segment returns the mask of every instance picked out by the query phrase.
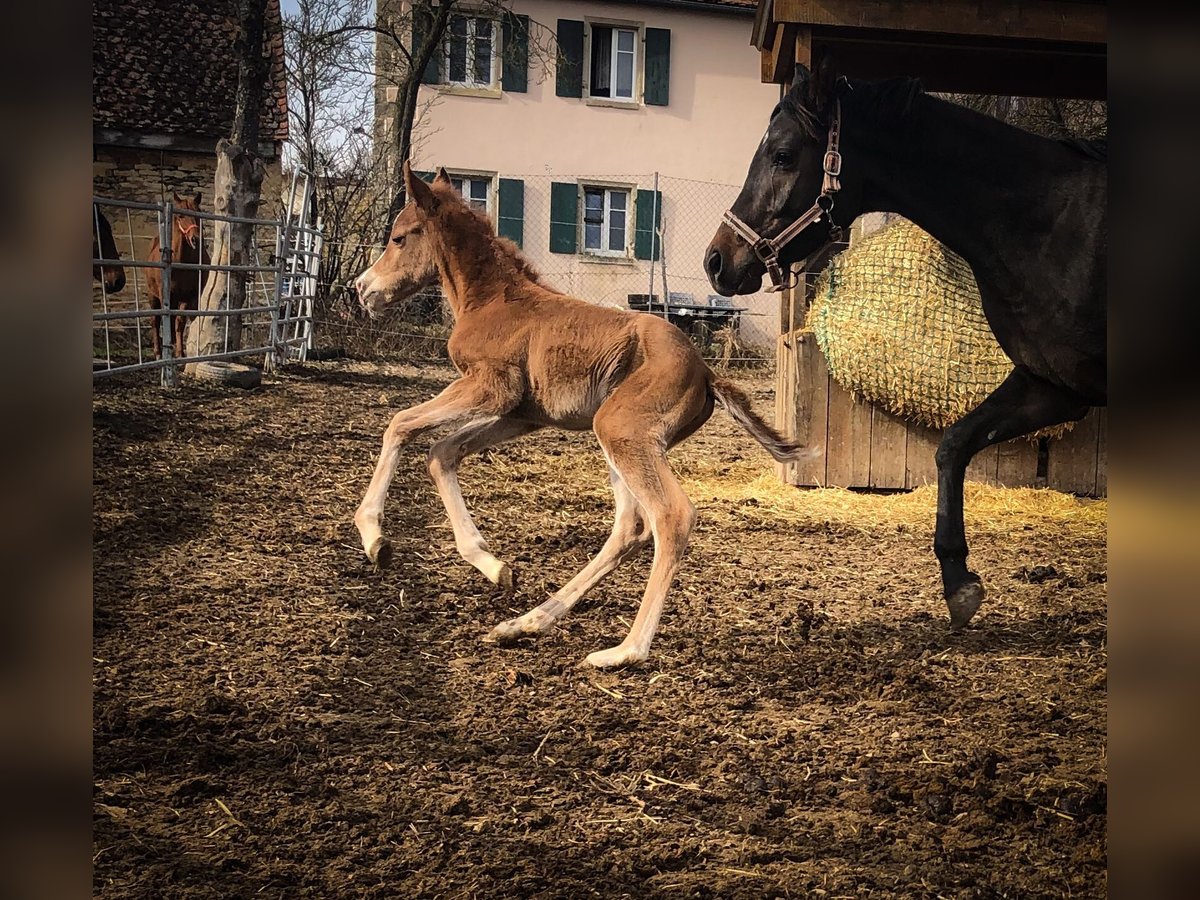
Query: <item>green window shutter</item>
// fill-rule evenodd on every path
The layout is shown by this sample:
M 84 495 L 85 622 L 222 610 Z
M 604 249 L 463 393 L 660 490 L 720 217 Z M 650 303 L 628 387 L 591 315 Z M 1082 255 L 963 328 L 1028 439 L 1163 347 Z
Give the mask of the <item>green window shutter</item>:
M 584 23 L 580 21 L 559 19 L 557 23 L 557 39 L 559 52 L 556 75 L 556 96 L 582 98 L 582 75 L 584 52 Z
M 505 14 L 502 25 L 503 33 L 502 90 L 513 92 L 527 92 L 528 57 L 529 17 L 524 15 L 515 15 L 510 12 Z
M 662 193 L 650 190 L 638 190 L 635 203 L 635 220 L 634 255 L 639 260 L 659 260 L 661 256 L 661 243 L 659 237 L 662 215 Z
M 524 187 L 524 180 L 500 178 L 498 186 L 498 202 L 497 233 L 502 237 L 510 239 L 519 247 L 523 247 Z
M 576 253 L 578 228 L 578 186 L 574 183 L 556 183 L 551 183 L 551 215 L 549 249 L 555 253 Z
M 418 4 L 414 3 L 412 28 L 413 32 L 412 53 L 414 57 L 420 53 L 431 30 L 433 19 L 432 4 L 428 3 Z M 435 51 L 421 76 L 421 83 L 428 84 L 438 84 L 440 80 L 439 63 L 441 54 Z
M 670 59 L 670 29 L 645 28 L 645 59 L 644 102 L 648 105 L 667 106 L 669 101 Z

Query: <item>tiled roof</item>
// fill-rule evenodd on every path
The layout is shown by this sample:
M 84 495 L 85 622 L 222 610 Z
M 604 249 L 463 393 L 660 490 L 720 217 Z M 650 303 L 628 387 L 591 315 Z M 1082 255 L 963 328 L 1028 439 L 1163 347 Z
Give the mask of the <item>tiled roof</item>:
M 93 0 L 93 127 L 183 137 L 216 139 L 231 133 L 237 82 L 237 65 L 231 59 L 238 30 L 238 0 Z M 282 29 L 279 0 L 268 0 L 264 49 L 270 60 L 270 76 L 260 119 L 260 140 L 282 141 L 287 139 L 287 106 Z

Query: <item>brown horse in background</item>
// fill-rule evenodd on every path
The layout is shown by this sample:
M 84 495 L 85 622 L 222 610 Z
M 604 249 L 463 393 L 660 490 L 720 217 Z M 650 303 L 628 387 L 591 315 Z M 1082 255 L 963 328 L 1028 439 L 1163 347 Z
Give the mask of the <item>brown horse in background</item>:
M 181 198 L 177 193 L 173 195 L 173 204 L 177 208 L 172 220 L 171 258 L 172 262 L 207 265 L 210 260 L 200 237 L 200 220 L 181 211 L 199 211 L 202 196 L 198 191 L 193 198 Z M 193 269 L 171 269 L 169 304 L 172 310 L 197 310 L 205 273 Z M 152 309 L 162 309 L 162 270 L 150 267 L 146 272 L 147 289 Z M 173 318 L 174 358 L 183 358 L 185 354 L 184 337 L 189 317 L 180 316 Z M 155 360 L 162 358 L 161 329 L 157 318 L 151 330 Z M 161 245 L 157 236 L 151 244 L 147 260 L 157 262 L 161 260 Z
M 120 259 L 110 223 L 96 204 L 92 203 L 93 259 L 116 260 Z M 126 277 L 123 266 L 116 264 L 93 264 L 93 279 L 101 283 L 108 294 L 118 292 L 125 287 Z
M 361 303 L 372 316 L 438 279 L 456 318 L 447 351 L 462 375 L 435 398 L 396 414 L 387 429 L 374 477 L 354 518 L 366 555 L 380 567 L 387 566 L 393 551 L 382 531 L 384 501 L 405 444 L 437 427 L 456 429 L 432 445 L 427 463 L 449 517 L 460 555 L 495 584 L 512 588 L 511 568 L 491 554 L 466 509 L 456 472 L 465 456 L 547 426 L 570 430 L 594 430 L 607 461 L 616 507 L 612 533 L 593 561 L 539 607 L 493 628 L 491 640 L 505 640 L 549 630 L 588 590 L 640 549 L 653 541 L 654 559 L 641 606 L 628 635 L 618 646 L 588 655 L 587 662 L 601 668 L 645 661 L 695 519 L 695 509 L 669 466 L 666 452 L 704 425 L 717 402 L 778 461 L 795 460 L 808 452 L 784 439 L 751 410 L 746 396 L 734 385 L 716 377 L 681 330 L 657 316 L 596 306 L 545 287 L 512 243 L 496 238 L 489 221 L 463 203 L 443 169 L 429 186 L 403 165 L 408 203 L 392 223 L 387 246 L 377 262 L 356 280 Z

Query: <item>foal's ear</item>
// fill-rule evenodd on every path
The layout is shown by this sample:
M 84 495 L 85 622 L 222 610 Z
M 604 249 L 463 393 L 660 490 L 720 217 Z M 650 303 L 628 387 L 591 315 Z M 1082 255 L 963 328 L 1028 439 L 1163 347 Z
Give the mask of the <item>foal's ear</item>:
M 201 209 L 202 196 L 201 192 L 197 191 L 194 196 L 194 203 L 197 210 Z
M 447 172 L 444 167 L 439 167 L 434 179 L 434 183 L 440 183 L 446 185 L 451 185 L 451 180 Z
M 804 103 L 807 108 L 818 115 L 823 115 L 833 102 L 837 76 L 831 56 L 825 55 L 821 59 L 817 66 L 816 72 L 808 79 L 804 91 Z
M 405 161 L 402 171 L 406 195 L 409 201 L 415 203 L 422 211 L 431 212 L 436 205 L 436 198 L 429 186 L 420 178 L 413 173 L 409 162 Z

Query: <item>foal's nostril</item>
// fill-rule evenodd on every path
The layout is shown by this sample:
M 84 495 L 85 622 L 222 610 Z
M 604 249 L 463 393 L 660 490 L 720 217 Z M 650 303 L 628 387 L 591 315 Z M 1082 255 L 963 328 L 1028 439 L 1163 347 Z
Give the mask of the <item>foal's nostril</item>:
M 713 248 L 710 252 L 705 262 L 705 266 L 708 273 L 712 278 L 716 278 L 720 275 L 722 267 L 722 257 L 719 250 Z

